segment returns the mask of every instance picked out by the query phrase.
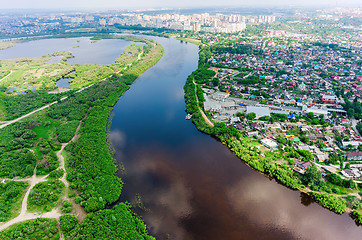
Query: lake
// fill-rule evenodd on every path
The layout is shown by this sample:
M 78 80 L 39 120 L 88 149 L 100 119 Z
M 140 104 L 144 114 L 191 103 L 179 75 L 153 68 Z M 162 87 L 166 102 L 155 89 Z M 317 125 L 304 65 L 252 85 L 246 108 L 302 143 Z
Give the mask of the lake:
M 0 59 L 28 58 L 37 57 L 61 51 L 71 51 L 75 57 L 67 60 L 68 64 L 99 64 L 104 65 L 109 64 L 113 64 L 123 51 L 129 44 L 144 45 L 143 43 L 135 42 L 131 42 L 119 39 L 104 39 L 93 42 L 88 37 L 83 37 L 79 38 L 44 39 L 33 41 L 28 41 L 18 44 L 15 46 L 4 50 L 0 50 Z M 61 57 L 53 57 L 48 63 L 56 63 L 61 61 Z

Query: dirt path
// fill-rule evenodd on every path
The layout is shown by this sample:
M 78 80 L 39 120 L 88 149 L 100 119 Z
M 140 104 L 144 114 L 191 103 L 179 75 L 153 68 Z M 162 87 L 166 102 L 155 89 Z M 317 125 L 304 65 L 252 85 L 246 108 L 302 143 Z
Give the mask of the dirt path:
M 207 124 L 212 127 L 214 127 L 214 123 L 210 120 L 202 109 L 199 105 L 199 100 L 197 96 L 197 87 L 196 87 L 197 85 L 194 80 L 193 78 L 193 82 L 195 86 L 195 95 L 197 102 L 198 107 L 200 112 L 201 112 L 202 116 Z
M 140 60 L 141 58 L 142 53 L 143 55 L 143 50 L 138 56 L 138 58 L 136 59 Z
M 64 174 L 62 178 L 60 178 L 60 181 L 62 181 L 65 187 L 65 192 L 63 197 L 63 201 L 67 200 L 71 202 L 71 201 L 68 196 L 69 190 L 69 183 L 66 179 L 67 173 L 65 167 L 65 162 L 62 153 L 64 149 L 70 142 L 74 142 L 78 140 L 79 136 L 78 133 L 80 129 L 83 120 L 81 120 L 72 139 L 67 143 L 63 143 L 61 148 L 56 154 L 59 160 L 59 165 L 58 169 L 62 169 L 64 172 Z M 77 218 L 81 221 L 85 218 L 86 214 L 86 213 L 82 207 L 78 204 L 72 203 L 73 213 L 79 217 Z
M 16 217 L 0 225 L 0 231 L 5 229 L 14 224 L 25 221 L 38 218 L 50 218 L 57 219 L 59 226 L 59 218 L 63 215 L 61 212 L 61 205 L 54 209 L 50 212 L 40 214 L 38 213 L 32 213 L 27 211 L 27 205 L 28 199 L 30 192 L 36 184 L 46 181 L 48 175 L 44 176 L 36 176 L 36 169 L 35 167 L 33 176 L 28 178 L 18 179 L 2 179 L 4 180 L 25 181 L 29 183 L 30 185 L 27 190 L 22 201 L 22 205 L 21 207 L 20 214 Z M 69 183 L 66 179 L 67 174 L 65 170 L 65 162 L 62 153 L 64 149 L 69 143 L 73 141 L 77 141 L 79 137 L 78 133 L 82 123 L 83 119 L 82 119 L 79 124 L 73 137 L 72 140 L 67 143 L 63 143 L 60 150 L 56 154 L 59 161 L 59 165 L 58 169 L 63 169 L 64 173 L 63 177 L 58 180 L 62 181 L 65 187 L 64 195 L 62 199 L 63 200 L 71 201 L 68 196 L 69 188 Z M 73 213 L 78 216 L 81 221 L 86 217 L 86 213 L 82 207 L 78 204 L 72 203 Z M 61 237 L 60 239 L 65 239 L 60 231 Z
M 48 104 L 27 114 L 24 115 L 16 119 L 8 121 L 3 121 L 1 125 L 0 124 L 0 129 L 1 129 L 9 125 L 19 121 L 37 112 L 45 109 L 51 106 L 52 105 L 57 103 L 57 101 L 54 102 L 49 104 Z M 74 93 L 78 93 L 81 92 L 90 87 L 94 85 L 95 84 L 92 84 L 88 86 L 78 90 Z M 143 51 L 138 55 L 137 60 L 140 60 L 143 53 Z M 132 66 L 132 63 L 130 63 L 123 69 L 124 70 L 129 67 Z M 0 81 L 4 79 L 9 76 L 12 72 L 12 70 L 8 75 L 1 79 Z M 60 99 L 62 101 L 68 98 L 67 96 Z M 105 78 L 101 80 L 99 81 L 104 81 L 108 78 Z M 117 72 L 116 73 L 123 71 L 121 70 Z M 109 76 L 112 77 L 113 75 Z
M 21 179 L 16 179 L 16 181 L 25 181 L 29 183 L 30 185 L 27 190 L 23 199 L 21 208 L 20 213 L 18 216 L 5 223 L 1 225 L 0 226 L 0 231 L 1 231 L 12 225 L 16 223 L 21 222 L 39 217 L 40 215 L 36 213 L 31 213 L 27 212 L 27 205 L 28 197 L 32 188 L 38 183 L 46 181 L 46 176 L 38 177 L 36 175 L 36 169 L 35 167 L 33 176 L 29 178 Z
M 0 82 L 4 80 L 12 74 L 13 72 L 14 71 L 10 70 L 10 73 L 1 79 L 0 78 Z

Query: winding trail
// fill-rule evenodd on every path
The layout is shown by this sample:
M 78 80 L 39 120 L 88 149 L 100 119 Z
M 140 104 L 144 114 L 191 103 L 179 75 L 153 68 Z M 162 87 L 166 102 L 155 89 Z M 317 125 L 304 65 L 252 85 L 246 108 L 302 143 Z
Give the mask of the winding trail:
M 41 182 L 47 181 L 46 177 L 48 176 L 37 177 L 36 174 L 36 169 L 35 167 L 33 176 L 29 178 L 19 179 L 14 180 L 17 181 L 24 181 L 29 183 L 30 185 L 27 190 L 23 199 L 21 208 L 20 213 L 18 216 L 5 223 L 1 225 L 0 226 L 0 231 L 1 231 L 14 224 L 17 223 L 36 218 L 41 217 L 41 215 L 36 213 L 31 213 L 27 212 L 27 205 L 28 197 L 32 188 L 37 184 Z
M 30 192 L 36 184 L 43 182 L 47 180 L 48 175 L 42 176 L 36 176 L 36 169 L 35 167 L 33 176 L 28 178 L 18 179 L 20 178 L 12 179 L 5 179 L 3 180 L 23 181 L 28 182 L 30 185 L 27 190 L 22 201 L 22 205 L 21 207 L 20 214 L 16 217 L 0 225 L 0 231 L 5 229 L 14 224 L 33 219 L 40 218 L 52 218 L 57 220 L 59 226 L 59 218 L 63 215 L 61 212 L 61 205 L 49 212 L 43 213 L 42 214 L 36 213 L 32 213 L 27 211 L 27 205 L 28 199 Z M 78 133 L 84 118 L 80 122 L 72 139 L 68 143 L 63 143 L 60 150 L 56 154 L 59 161 L 59 166 L 56 170 L 62 169 L 64 172 L 63 176 L 59 180 L 63 182 L 65 189 L 62 201 L 66 200 L 71 202 L 68 196 L 69 188 L 69 183 L 66 179 L 67 174 L 65 168 L 65 163 L 64 158 L 62 154 L 65 147 L 71 142 L 77 141 L 79 137 Z M 78 204 L 72 203 L 72 207 L 73 209 L 72 213 L 78 216 L 79 220 L 81 221 L 86 217 L 86 213 L 82 207 Z M 61 237 L 60 239 L 64 239 L 64 237 L 60 231 Z
M 49 218 L 56 219 L 58 223 L 58 227 L 60 235 L 60 239 L 63 240 L 64 236 L 60 230 L 59 221 L 61 215 L 62 217 L 61 209 L 61 205 L 49 212 L 43 213 L 42 214 L 36 213 L 32 213 L 27 211 L 27 204 L 30 192 L 36 184 L 43 182 L 47 180 L 48 175 L 42 176 L 36 176 L 36 167 L 34 173 L 31 177 L 21 179 L 17 178 L 13 179 L 3 178 L 3 180 L 16 181 L 24 181 L 30 184 L 23 198 L 20 213 L 18 216 L 12 219 L 7 222 L 0 224 L 0 231 L 5 229 L 14 224 L 38 218 Z M 83 122 L 83 120 L 87 117 L 87 113 L 86 116 L 80 121 L 75 133 L 72 139 L 68 142 L 61 145 L 61 149 L 56 153 L 56 155 L 59 161 L 59 166 L 56 170 L 62 169 L 64 172 L 63 177 L 59 179 L 64 185 L 65 189 L 63 197 L 62 202 L 66 200 L 72 202 L 72 214 L 77 215 L 79 220 L 81 221 L 85 218 L 86 214 L 85 210 L 78 204 L 76 204 L 70 200 L 68 196 L 69 190 L 69 183 L 66 179 L 67 173 L 65 167 L 65 162 L 64 158 L 62 154 L 66 146 L 71 142 L 77 141 L 80 136 L 78 133 Z M 4 122 L 0 125 L 0 129 L 1 129 L 11 124 L 19 121 L 35 113 L 45 109 L 59 102 L 55 101 L 20 117 L 16 119 Z M 81 92 L 95 84 L 92 84 L 79 90 L 75 92 L 77 93 Z M 140 60 L 143 53 L 143 51 L 138 55 L 137 60 Z M 123 70 L 124 70 L 134 64 L 130 63 Z M 0 80 L 0 81 L 4 79 L 9 76 L 12 72 L 9 73 L 9 74 Z M 68 98 L 67 96 L 60 99 L 62 101 Z M 207 118 L 201 108 L 199 109 L 203 114 Z M 101 80 L 99 81 L 105 81 L 108 77 Z M 120 69 L 116 74 L 122 71 Z
M 214 127 L 214 123 L 210 120 L 202 109 L 199 105 L 199 100 L 197 96 L 197 87 L 196 87 L 197 85 L 194 80 L 193 78 L 193 83 L 195 86 L 195 95 L 197 102 L 198 107 L 200 112 L 201 112 L 202 116 L 207 124 L 211 127 Z

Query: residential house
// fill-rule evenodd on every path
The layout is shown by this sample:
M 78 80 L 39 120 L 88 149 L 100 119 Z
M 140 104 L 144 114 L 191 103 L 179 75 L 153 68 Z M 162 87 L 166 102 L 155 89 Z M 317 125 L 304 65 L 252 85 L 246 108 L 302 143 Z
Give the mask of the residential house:
M 347 160 L 351 161 L 352 160 L 362 160 L 362 151 L 358 151 L 356 152 L 347 152 L 343 155 L 345 156 Z

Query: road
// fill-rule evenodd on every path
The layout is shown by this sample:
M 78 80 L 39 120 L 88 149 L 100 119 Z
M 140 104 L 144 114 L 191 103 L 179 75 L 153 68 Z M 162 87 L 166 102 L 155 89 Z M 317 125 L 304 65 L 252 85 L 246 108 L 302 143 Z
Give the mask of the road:
M 315 165 L 330 172 L 337 174 L 340 170 L 339 166 L 329 165 L 328 166 L 319 164 L 317 163 L 315 163 Z
M 9 125 L 19 121 L 37 112 L 45 109 L 58 102 L 56 100 L 55 102 L 48 104 L 27 114 L 24 115 L 16 119 L 8 121 L 4 121 L 0 126 L 0 130 L 1 129 Z M 79 90 L 75 92 L 77 93 L 81 92 L 84 90 L 94 85 L 95 84 L 92 84 Z M 143 51 L 138 55 L 137 60 L 140 60 L 143 53 Z M 132 63 L 129 63 L 123 70 L 124 70 L 128 67 L 132 66 Z M 68 98 L 67 96 L 60 99 L 62 101 Z M 104 81 L 109 77 L 107 77 L 101 80 L 99 82 Z M 5 77 L 0 80 L 0 81 L 2 80 L 11 74 L 12 72 Z M 122 71 L 121 69 L 120 71 L 116 72 L 116 74 L 117 74 Z M 112 75 L 108 76 L 110 77 L 114 76 Z
M 199 100 L 197 96 L 197 89 L 196 91 L 197 87 L 196 89 L 197 84 L 195 82 L 193 78 L 193 82 L 195 87 L 195 95 L 197 102 L 198 107 L 205 121 L 209 126 L 214 127 L 214 123 L 209 119 L 205 113 L 201 108 L 199 105 Z
M 360 134 L 357 130 L 356 126 L 358 122 L 353 116 L 351 123 L 352 121 L 352 127 L 356 134 L 360 135 Z
M 19 121 L 37 112 L 45 109 L 58 102 L 53 102 L 53 103 L 46 105 L 29 113 L 22 116 L 16 119 L 9 121 L 7 121 L 1 125 L 0 124 L 0 129 L 1 129 L 11 124 Z M 67 98 L 66 96 L 64 99 L 63 97 L 63 100 Z

